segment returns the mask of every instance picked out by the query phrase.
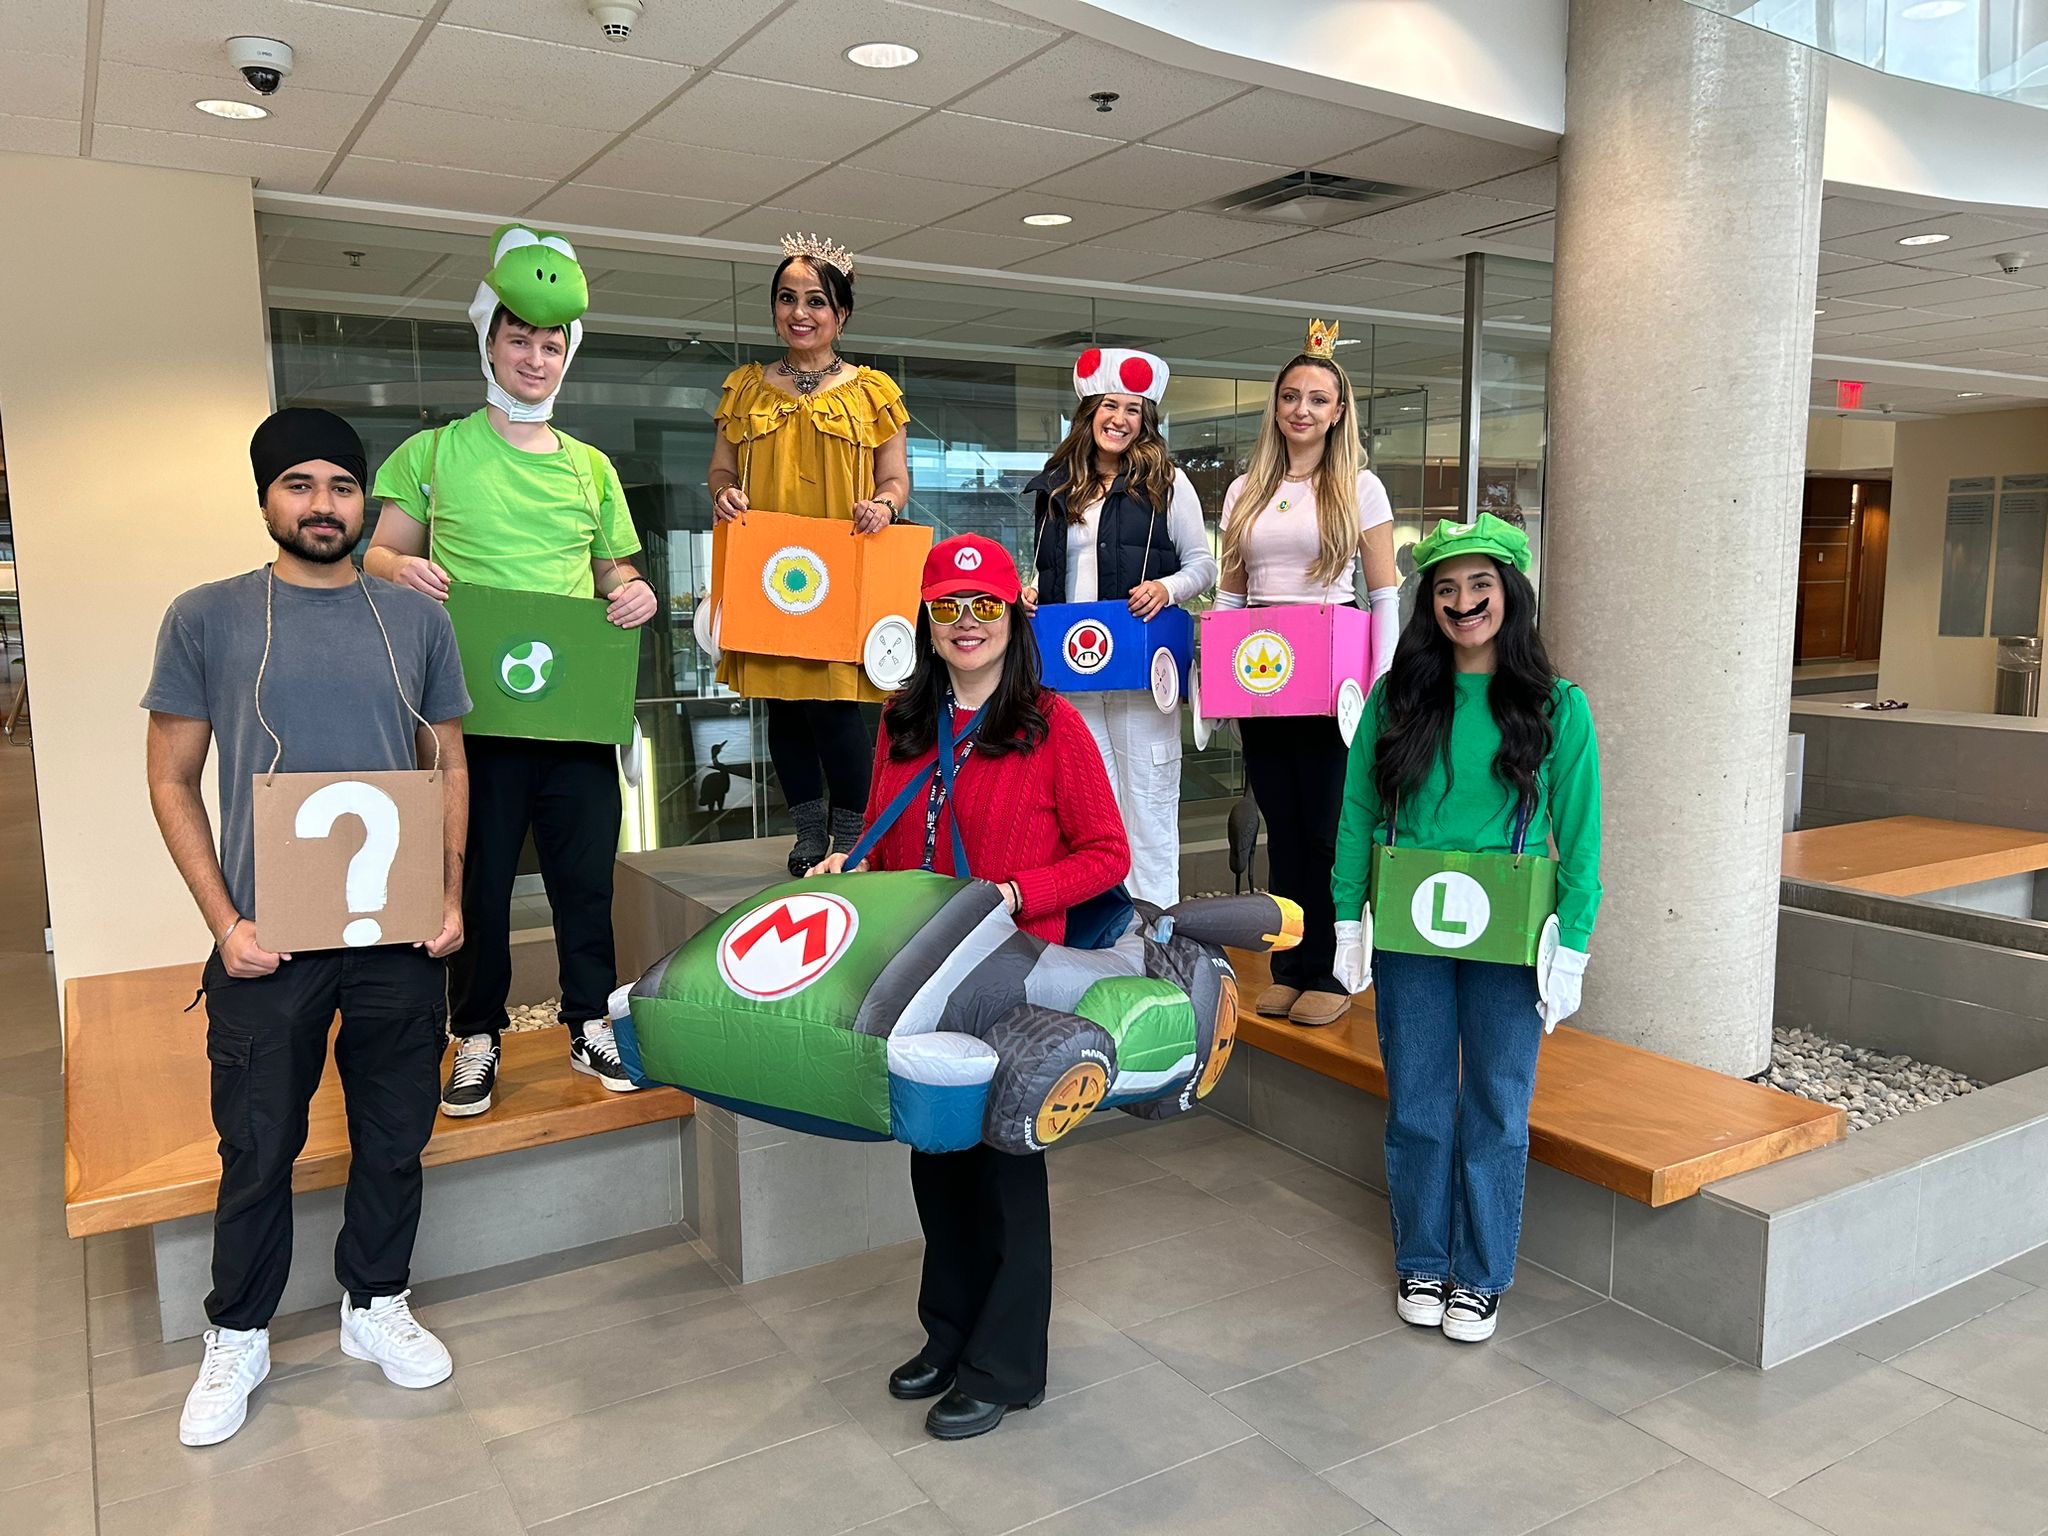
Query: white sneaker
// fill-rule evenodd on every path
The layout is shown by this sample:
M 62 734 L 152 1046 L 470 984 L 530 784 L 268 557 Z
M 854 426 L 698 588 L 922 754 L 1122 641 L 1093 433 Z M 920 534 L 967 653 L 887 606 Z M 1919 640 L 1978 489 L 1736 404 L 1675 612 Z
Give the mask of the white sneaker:
M 205 1333 L 205 1351 L 197 1379 L 185 1401 L 179 1425 L 179 1438 L 185 1446 L 210 1446 L 228 1439 L 241 1428 L 246 1419 L 248 1399 L 253 1389 L 267 1377 L 270 1367 L 269 1340 L 267 1328 L 247 1330 L 212 1329 Z
M 590 1020 L 578 1027 L 572 1034 L 570 1062 L 575 1070 L 598 1078 L 608 1090 L 618 1093 L 638 1092 L 640 1085 L 631 1080 L 618 1055 L 613 1027 L 608 1020 Z
M 377 1364 L 392 1383 L 414 1389 L 432 1387 L 452 1375 L 452 1360 L 445 1346 L 411 1315 L 408 1290 L 393 1296 L 373 1298 L 370 1307 L 357 1309 L 346 1295 L 342 1301 L 339 1345 L 344 1355 Z

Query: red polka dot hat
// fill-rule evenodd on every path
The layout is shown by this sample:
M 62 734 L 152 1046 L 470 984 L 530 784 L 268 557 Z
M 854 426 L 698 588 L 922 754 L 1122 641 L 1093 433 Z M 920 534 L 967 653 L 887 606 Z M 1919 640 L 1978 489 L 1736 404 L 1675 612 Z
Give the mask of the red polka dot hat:
M 1090 348 L 1076 360 L 1073 381 L 1078 397 L 1084 400 L 1113 393 L 1138 396 L 1159 403 L 1168 384 L 1169 368 L 1163 359 L 1144 351 L 1113 348 Z

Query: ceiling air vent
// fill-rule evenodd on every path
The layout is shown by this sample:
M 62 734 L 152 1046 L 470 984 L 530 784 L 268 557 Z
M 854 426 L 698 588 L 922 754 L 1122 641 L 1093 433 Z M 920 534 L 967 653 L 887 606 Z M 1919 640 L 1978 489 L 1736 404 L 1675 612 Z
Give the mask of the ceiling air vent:
M 1432 189 L 1405 186 L 1314 171 L 1297 171 L 1212 200 L 1200 207 L 1205 211 L 1304 227 L 1328 227 L 1362 218 L 1417 199 L 1435 195 Z

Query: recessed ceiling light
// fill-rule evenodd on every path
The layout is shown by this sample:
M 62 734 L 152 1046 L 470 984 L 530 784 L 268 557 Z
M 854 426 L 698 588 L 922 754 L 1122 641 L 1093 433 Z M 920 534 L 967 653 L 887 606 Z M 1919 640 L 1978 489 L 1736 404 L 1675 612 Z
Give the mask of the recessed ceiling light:
M 1944 19 L 1955 15 L 1967 9 L 1966 0 L 1917 0 L 1917 3 L 1907 5 L 1899 12 L 1901 19 L 1911 21 L 1926 21 Z
M 263 119 L 270 115 L 266 108 L 252 103 L 229 99 L 205 99 L 194 102 L 194 106 L 199 110 L 219 118 L 240 121 L 251 121 Z
M 1956 398 L 1962 399 L 1981 398 L 1986 392 L 1976 391 L 1958 392 Z
M 877 69 L 892 69 L 907 66 L 916 62 L 920 56 L 918 50 L 907 45 L 889 42 L 870 42 L 856 45 L 845 51 L 847 60 L 859 66 Z
M 1072 222 L 1071 216 L 1060 213 L 1046 212 L 1023 216 L 1022 222 L 1029 226 L 1040 227 L 1054 227 L 1067 225 Z
M 1927 246 L 1946 242 L 1952 237 L 1946 233 L 1923 233 L 1898 239 L 1897 244 L 1908 247 Z

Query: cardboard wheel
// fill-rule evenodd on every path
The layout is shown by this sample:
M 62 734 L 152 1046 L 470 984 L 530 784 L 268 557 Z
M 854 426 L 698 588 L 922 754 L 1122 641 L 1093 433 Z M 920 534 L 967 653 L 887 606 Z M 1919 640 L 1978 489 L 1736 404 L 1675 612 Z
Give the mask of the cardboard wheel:
M 692 627 L 696 644 L 715 665 L 721 658 L 719 611 L 713 600 L 707 598 L 698 600 L 694 611 Z
M 1201 706 L 1201 694 L 1198 670 L 1191 668 L 1188 683 L 1188 695 L 1192 720 L 1192 732 L 1194 744 L 1198 751 L 1206 750 L 1214 734 L 1215 728 L 1214 722 L 1204 716 Z
M 646 752 L 645 738 L 636 716 L 632 723 L 632 738 L 630 742 L 617 748 L 621 775 L 628 786 L 637 790 L 641 785 L 644 775 Z
M 1154 703 L 1162 714 L 1171 714 L 1180 700 L 1180 680 L 1179 669 L 1172 652 L 1169 648 L 1162 646 L 1154 650 L 1150 665 L 1150 686 Z
M 1342 740 L 1347 748 L 1351 745 L 1364 712 L 1365 693 L 1356 679 L 1347 678 L 1340 686 L 1336 703 L 1336 716 Z
M 869 680 L 876 688 L 893 693 L 908 680 L 915 663 L 914 629 L 910 621 L 899 615 L 889 614 L 876 621 L 867 634 L 863 647 L 863 666 Z

